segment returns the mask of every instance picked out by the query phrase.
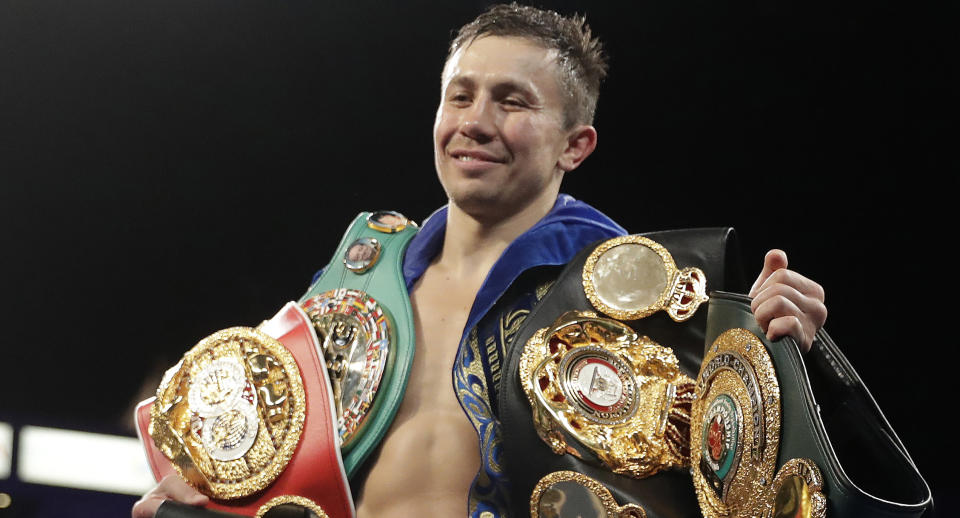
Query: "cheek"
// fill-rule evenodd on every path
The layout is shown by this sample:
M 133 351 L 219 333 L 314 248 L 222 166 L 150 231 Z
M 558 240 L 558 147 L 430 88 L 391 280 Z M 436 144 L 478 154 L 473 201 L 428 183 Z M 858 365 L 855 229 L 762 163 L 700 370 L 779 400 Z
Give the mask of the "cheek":
M 434 163 L 435 170 L 438 177 L 445 190 L 444 179 L 444 167 L 442 163 L 444 153 L 444 149 L 450 140 L 452 133 L 450 130 L 451 126 L 449 116 L 445 115 L 443 109 L 438 107 L 433 127 Z
M 508 139 L 515 154 L 524 154 L 527 160 L 544 161 L 553 160 L 556 149 L 555 133 L 552 129 L 551 121 L 535 117 L 529 117 L 511 121 L 504 129 L 505 134 L 509 135 Z
M 537 128 L 534 120 L 528 117 L 508 120 L 504 125 L 503 133 L 510 146 L 515 153 L 524 153 L 529 154 L 536 151 L 540 139 L 537 133 Z
M 437 112 L 433 128 L 433 134 L 435 150 L 438 150 L 445 146 L 453 133 L 452 129 L 455 127 L 452 117 L 441 108 Z

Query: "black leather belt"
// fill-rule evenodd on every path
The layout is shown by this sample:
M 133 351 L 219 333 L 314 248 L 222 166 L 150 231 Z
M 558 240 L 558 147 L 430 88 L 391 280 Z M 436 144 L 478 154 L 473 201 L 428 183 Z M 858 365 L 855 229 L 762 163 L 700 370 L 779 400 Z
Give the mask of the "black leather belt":
M 642 507 L 649 518 L 708 516 L 740 516 L 789 509 L 800 493 L 809 516 L 853 516 L 915 517 L 932 507 L 931 492 L 859 377 L 824 330 L 819 331 L 811 353 L 803 357 L 791 337 L 770 344 L 758 327 L 746 297 L 718 291 L 744 289 L 731 229 L 700 229 L 644 234 L 667 248 L 679 267 L 698 267 L 705 272 L 711 290 L 709 308 L 701 308 L 691 319 L 677 323 L 662 312 L 627 323 L 638 333 L 673 349 L 683 373 L 696 380 L 700 402 L 695 402 L 690 432 L 693 465 L 688 469 L 670 469 L 639 479 L 613 473 L 602 461 L 603 455 L 558 454 L 537 434 L 530 402 L 523 391 L 519 372 L 524 346 L 538 332 L 555 324 L 557 317 L 571 310 L 596 311 L 583 291 L 583 267 L 597 243 L 586 248 L 565 269 L 558 280 L 527 319 L 505 361 L 505 376 L 499 402 L 503 432 L 503 468 L 511 482 L 512 516 L 537 515 L 537 502 L 530 503 L 535 492 L 546 517 L 571 495 L 537 483 L 550 474 L 549 481 L 573 481 L 592 488 L 596 505 L 600 500 L 608 510 L 632 504 Z M 730 432 L 738 425 L 741 436 Z

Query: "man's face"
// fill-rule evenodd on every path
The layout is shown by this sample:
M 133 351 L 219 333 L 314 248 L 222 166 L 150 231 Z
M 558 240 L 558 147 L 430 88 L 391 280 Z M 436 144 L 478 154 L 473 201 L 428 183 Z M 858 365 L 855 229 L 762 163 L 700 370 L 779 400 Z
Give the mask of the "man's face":
M 451 202 L 471 215 L 502 217 L 510 215 L 537 201 L 551 203 L 558 190 L 563 170 L 557 161 L 567 146 L 568 131 L 564 131 L 564 99 L 554 52 L 523 38 L 489 36 L 480 38 L 454 54 L 445 65 L 442 81 L 442 96 L 434 127 L 435 162 L 440 180 Z

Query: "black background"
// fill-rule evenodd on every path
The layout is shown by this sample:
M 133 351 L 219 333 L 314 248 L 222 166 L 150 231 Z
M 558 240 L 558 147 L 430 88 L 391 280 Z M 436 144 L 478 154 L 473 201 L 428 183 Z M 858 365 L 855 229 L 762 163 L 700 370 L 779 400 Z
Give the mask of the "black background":
M 3 374 L 0 378 L 0 420 L 129 434 L 133 402 L 155 387 L 161 372 L 204 335 L 230 325 L 255 325 L 303 292 L 314 270 L 324 265 L 348 222 L 361 210 L 396 209 L 419 221 L 445 201 L 432 166 L 431 128 L 439 93 L 439 76 L 451 30 L 474 17 L 487 2 L 378 2 L 150 0 L 0 0 L 0 313 Z M 602 92 L 596 123 L 600 136 L 596 153 L 567 179 L 563 190 L 596 206 L 634 232 L 693 226 L 733 225 L 741 235 L 749 278 L 756 275 L 768 247 L 784 248 L 793 268 L 820 282 L 827 291 L 828 328 L 862 375 L 936 492 L 944 517 L 954 508 L 956 483 L 943 466 L 956 461 L 944 427 L 954 396 L 946 390 L 955 340 L 938 331 L 951 327 L 951 232 L 945 228 L 956 186 L 956 160 L 940 153 L 954 124 L 945 107 L 951 85 L 949 16 L 937 8 L 886 2 L 735 2 L 658 0 L 638 3 L 546 3 L 564 13 L 583 12 L 607 46 L 612 70 Z

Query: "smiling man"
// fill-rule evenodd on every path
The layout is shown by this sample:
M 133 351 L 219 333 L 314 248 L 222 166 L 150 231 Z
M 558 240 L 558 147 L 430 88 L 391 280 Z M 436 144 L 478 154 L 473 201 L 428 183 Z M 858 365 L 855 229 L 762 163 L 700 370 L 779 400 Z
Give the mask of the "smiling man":
M 499 469 L 496 455 L 501 439 L 495 406 L 499 365 L 479 365 L 483 328 L 514 314 L 511 327 L 517 326 L 564 264 L 591 242 L 627 233 L 602 213 L 559 192 L 563 175 L 577 168 L 597 147 L 597 133 L 592 124 L 600 83 L 607 71 L 600 45 L 582 19 L 517 5 L 495 6 L 462 28 L 453 42 L 442 75 L 442 90 L 434 128 L 435 165 L 450 204 L 429 217 L 405 254 L 404 269 L 414 314 L 416 352 L 404 399 L 378 451 L 353 483 L 359 517 L 464 516 L 491 517 L 505 515 L 505 479 Z M 786 268 L 786 255 L 772 250 L 753 289 L 755 316 L 771 338 L 791 334 L 807 349 L 826 316 L 821 287 Z M 168 477 L 136 504 L 133 517 L 151 517 L 162 500 L 169 498 L 201 506 L 207 499 L 176 478 Z M 503 333 L 502 348 L 510 348 L 509 333 Z

